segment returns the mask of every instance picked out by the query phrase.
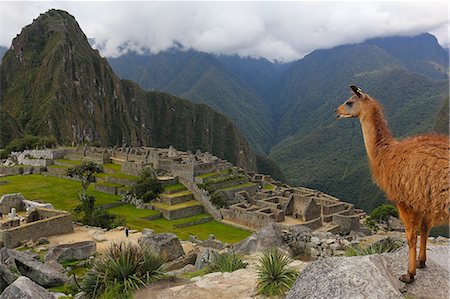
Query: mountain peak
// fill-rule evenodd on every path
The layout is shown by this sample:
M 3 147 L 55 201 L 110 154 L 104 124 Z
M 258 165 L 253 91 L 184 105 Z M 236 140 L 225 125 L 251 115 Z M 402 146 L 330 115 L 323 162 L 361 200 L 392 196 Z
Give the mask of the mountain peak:
M 166 147 L 172 145 L 181 150 L 198 150 L 207 151 L 249 169 L 255 169 L 255 159 L 246 141 L 229 119 L 204 105 L 197 105 L 168 94 L 145 92 L 132 82 L 119 80 L 106 61 L 93 49 L 73 16 L 64 11 L 52 9 L 41 15 L 29 25 L 23 28 L 21 33 L 14 39 L 11 47 L 6 53 L 0 66 L 0 83 L 1 89 L 0 112 L 3 119 L 12 120 L 7 122 L 0 122 L 0 132 L 16 132 L 8 135 L 0 134 L 0 147 L 5 145 L 15 137 L 26 134 L 35 135 L 52 135 L 62 144 L 93 142 L 107 146 L 121 145 Z

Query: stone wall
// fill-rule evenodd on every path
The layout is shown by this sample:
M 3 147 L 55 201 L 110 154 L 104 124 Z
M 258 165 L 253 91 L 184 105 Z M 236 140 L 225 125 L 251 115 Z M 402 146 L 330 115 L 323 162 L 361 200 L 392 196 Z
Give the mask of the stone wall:
M 201 205 L 196 205 L 198 206 L 193 206 L 180 209 L 176 210 L 161 210 L 163 217 L 169 220 L 173 220 L 183 218 L 190 217 L 199 214 L 203 212 L 203 206 Z
M 19 226 L 1 231 L 1 238 L 3 245 L 9 248 L 14 248 L 22 244 L 22 242 L 30 240 L 36 241 L 38 238 L 43 237 L 61 234 L 65 234 L 73 232 L 73 227 L 72 216 L 68 212 L 59 211 L 59 215 L 29 223 L 22 224 Z
M 0 166 L 0 176 L 10 176 L 23 174 L 24 170 L 24 167 L 18 166 Z
M 360 227 L 359 216 L 357 215 L 346 216 L 344 215 L 337 214 L 332 216 L 332 223 L 334 223 L 340 226 L 340 233 L 343 234 L 347 234 L 351 232 L 352 231 L 359 231 Z
M 16 211 L 20 211 L 24 210 L 24 206 L 23 202 L 24 198 L 22 194 L 20 193 L 14 193 L 12 194 L 5 194 L 1 197 L 0 202 L 0 211 L 3 215 L 7 215 L 11 210 L 13 207 Z
M 206 192 L 203 191 L 192 181 L 182 177 L 179 177 L 179 181 L 189 189 L 193 194 L 195 199 L 200 202 L 208 213 L 212 215 L 214 219 L 218 220 L 222 219 L 222 215 L 220 211 L 211 203 L 210 199 L 210 195 Z
M 275 220 L 270 214 L 256 213 L 253 211 L 248 211 L 242 208 L 233 208 L 233 206 L 228 209 L 220 209 L 224 220 L 226 220 L 255 229 L 260 229 L 267 225 Z
M 124 173 L 135 176 L 139 176 L 144 168 L 147 167 L 152 167 L 152 165 L 151 164 L 137 163 L 126 161 L 121 164 L 121 171 Z

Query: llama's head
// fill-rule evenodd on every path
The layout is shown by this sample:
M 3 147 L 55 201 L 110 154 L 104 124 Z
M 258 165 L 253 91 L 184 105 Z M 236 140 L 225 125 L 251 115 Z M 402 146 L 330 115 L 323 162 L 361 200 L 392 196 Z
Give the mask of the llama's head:
M 361 91 L 361 89 L 354 85 L 349 86 L 354 94 L 346 101 L 335 110 L 336 117 L 337 119 L 353 117 L 359 117 L 363 108 L 364 104 L 366 103 L 369 98 L 366 94 Z

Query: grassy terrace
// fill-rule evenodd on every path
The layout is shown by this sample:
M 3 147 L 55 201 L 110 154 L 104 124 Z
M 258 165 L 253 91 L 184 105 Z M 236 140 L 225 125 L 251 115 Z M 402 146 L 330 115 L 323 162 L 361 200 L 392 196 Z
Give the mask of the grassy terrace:
M 217 190 L 219 191 L 228 191 L 241 188 L 249 187 L 255 185 L 254 183 L 250 182 L 247 183 L 239 185 L 232 186 L 225 188 Z
M 159 213 L 158 211 L 137 209 L 133 206 L 129 205 L 123 205 L 108 209 L 112 213 L 124 216 L 127 224 L 130 228 L 141 230 L 148 227 L 158 233 L 169 232 L 175 233 L 178 237 L 184 240 L 188 239 L 191 234 L 196 236 L 200 239 L 207 239 L 210 234 L 214 234 L 216 238 L 224 242 L 233 243 L 237 242 L 249 236 L 251 232 L 220 223 L 216 221 L 210 221 L 206 223 L 177 229 L 174 225 L 193 221 L 210 216 L 207 214 L 201 214 L 191 217 L 169 221 L 161 217 L 155 220 L 151 220 L 143 219 Z M 55 208 L 69 211 L 79 204 L 78 193 L 81 187 L 79 182 L 50 176 L 38 175 L 25 175 L 21 176 L 11 176 L 0 178 L 0 182 L 5 180 L 8 184 L 0 184 L 0 195 L 8 193 L 15 193 L 20 192 L 28 199 L 42 201 L 51 203 Z M 121 197 L 104 193 L 93 190 L 93 183 L 88 190 L 89 194 L 96 196 L 96 205 L 103 205 L 117 202 Z
M 28 200 L 42 201 L 50 203 L 57 209 L 70 210 L 79 204 L 78 195 L 78 191 L 81 189 L 80 182 L 50 176 L 34 175 L 15 176 L 11 176 L 0 178 L 0 181 L 6 181 L 9 183 L 0 185 L 0 195 L 8 193 L 14 193 L 21 192 Z M 94 186 L 92 184 L 87 191 L 96 197 L 96 205 L 102 205 L 115 202 L 119 200 L 121 196 L 111 195 L 94 190 Z
M 164 189 L 166 191 L 182 191 L 187 189 L 183 184 L 179 183 L 178 184 L 165 186 Z
M 175 197 L 179 197 L 192 194 L 192 192 L 188 190 L 184 190 L 186 191 L 177 192 L 177 193 L 168 194 L 164 194 L 164 197 L 171 198 Z
M 62 164 L 74 166 L 76 165 L 80 165 L 82 162 L 82 160 L 77 160 L 61 159 L 57 159 L 54 161 Z
M 154 207 L 168 211 L 176 210 L 189 207 L 200 205 L 200 203 L 199 202 L 195 200 L 190 200 L 192 201 L 188 201 L 181 203 L 173 205 L 169 205 L 162 203 L 156 203 L 155 202 Z
M 205 178 L 216 176 L 224 174 L 228 174 L 230 170 L 226 169 L 224 170 L 223 170 L 219 172 L 214 172 L 206 173 L 201 175 L 195 176 L 198 178 L 204 179 Z

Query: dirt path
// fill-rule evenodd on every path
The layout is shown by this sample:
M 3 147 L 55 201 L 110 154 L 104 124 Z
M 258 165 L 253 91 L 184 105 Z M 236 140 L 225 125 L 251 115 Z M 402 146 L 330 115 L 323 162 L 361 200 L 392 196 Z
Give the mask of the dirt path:
M 99 228 L 95 228 L 82 226 L 78 225 L 74 225 L 74 233 L 47 237 L 50 243 L 48 247 L 55 245 L 78 242 L 83 241 L 95 241 L 97 244 L 97 251 L 100 252 L 104 251 L 111 243 L 116 242 L 125 241 L 129 241 L 137 244 L 137 240 L 142 234 L 139 232 L 129 234 L 129 237 L 127 238 L 123 229 L 114 229 L 106 232 Z

